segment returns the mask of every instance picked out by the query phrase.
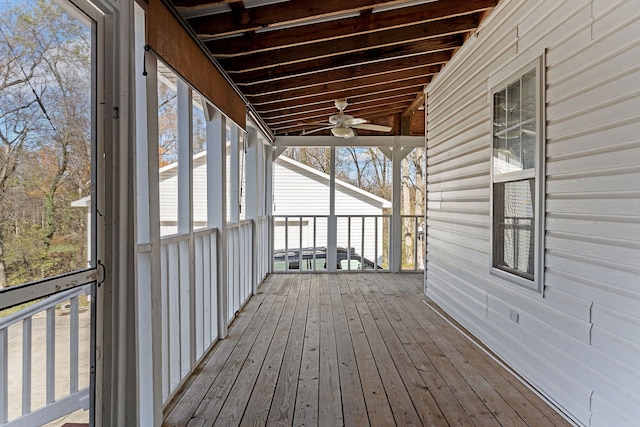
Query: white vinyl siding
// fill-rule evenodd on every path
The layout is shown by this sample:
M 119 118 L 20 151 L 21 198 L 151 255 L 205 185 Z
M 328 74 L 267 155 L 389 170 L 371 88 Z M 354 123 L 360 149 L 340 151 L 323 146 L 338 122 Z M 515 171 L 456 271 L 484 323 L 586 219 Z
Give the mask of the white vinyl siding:
M 303 220 L 303 247 L 313 247 L 313 237 L 310 229 L 313 215 L 329 216 L 329 176 L 310 171 L 298 166 L 290 160 L 278 158 L 274 163 L 273 177 L 274 181 L 274 215 L 307 215 Z M 336 215 L 383 215 L 383 208 L 390 208 L 390 202 L 363 191 L 358 191 L 337 180 L 335 197 L 336 203 Z M 375 257 L 375 239 L 373 219 L 367 219 L 365 226 L 365 257 L 373 262 Z M 361 235 L 362 223 L 360 218 L 352 220 L 351 230 L 352 236 L 350 245 L 359 255 L 361 251 Z M 348 227 L 346 218 L 338 218 L 337 237 L 337 247 L 348 247 Z M 327 246 L 327 218 L 318 218 L 317 227 L 316 246 Z M 284 249 L 284 225 L 275 224 L 274 237 L 274 249 Z M 289 227 L 289 248 L 298 248 L 300 232 Z M 378 257 L 382 256 L 383 242 L 383 220 L 378 218 Z M 298 227 L 299 218 L 292 218 Z
M 632 426 L 640 420 L 640 191 L 640 3 L 636 0 L 575 0 L 563 2 L 552 0 L 520 1 L 504 0 L 427 89 L 427 201 L 427 251 L 426 294 L 475 334 L 526 379 L 579 424 L 593 426 Z M 490 235 L 491 84 L 509 75 L 495 76 L 496 70 L 522 67 L 544 53 L 545 105 L 546 124 L 544 256 L 545 263 L 543 295 L 528 292 L 489 272 L 491 250 Z M 509 320 L 510 310 L 519 312 L 519 322 Z

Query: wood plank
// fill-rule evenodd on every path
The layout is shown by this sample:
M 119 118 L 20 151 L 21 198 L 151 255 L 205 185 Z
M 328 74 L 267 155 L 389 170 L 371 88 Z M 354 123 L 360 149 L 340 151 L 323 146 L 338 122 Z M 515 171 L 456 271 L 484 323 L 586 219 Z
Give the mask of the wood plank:
M 273 316 L 273 306 L 277 312 L 282 310 L 289 287 L 284 286 L 284 278 L 278 278 L 277 294 L 271 296 L 270 301 L 264 304 L 264 310 L 259 310 L 260 316 L 256 316 L 248 326 L 242 339 L 234 349 L 225 364 L 221 372 L 214 381 L 187 425 L 189 427 L 197 426 L 212 425 L 225 402 L 227 397 L 259 334 L 267 320 Z
M 449 334 L 448 338 L 457 348 L 467 356 L 473 366 L 482 366 L 484 375 L 504 398 L 509 402 L 518 402 L 517 406 L 510 404 L 529 425 L 537 425 L 543 420 L 545 424 L 561 426 L 566 425 L 566 420 L 556 411 L 530 391 L 526 386 L 508 371 L 497 364 L 490 355 L 482 351 L 464 351 L 471 345 L 466 337 L 460 334 Z M 398 312 L 405 313 L 413 309 L 420 312 L 424 309 L 412 299 L 409 304 L 403 300 L 404 304 L 396 303 Z M 452 327 L 442 319 L 436 327 L 445 329 Z M 459 324 L 460 329 L 466 332 L 468 336 L 473 336 Z M 422 293 L 422 289 L 420 286 L 421 299 L 428 300 Z M 403 275 L 400 280 L 406 282 L 407 278 Z M 446 314 L 451 322 L 457 323 Z M 431 305 L 435 304 L 429 300 Z M 433 318 L 434 323 L 437 318 Z
M 412 56 L 351 66 L 330 70 L 323 70 L 317 73 L 311 73 L 300 75 L 286 76 L 264 82 L 249 82 L 243 85 L 243 92 L 248 95 L 263 94 L 325 84 L 350 81 L 368 76 L 372 76 L 419 67 L 432 66 L 439 68 L 450 59 L 452 52 L 448 51 L 418 54 Z
M 298 88 L 262 94 L 247 94 L 246 96 L 253 102 L 257 104 L 278 100 L 298 99 L 321 94 L 337 93 L 346 90 L 351 89 L 364 88 L 392 82 L 406 80 L 418 77 L 423 77 L 432 76 L 440 71 L 440 67 L 436 65 L 427 65 L 370 76 L 360 76 L 351 80 L 347 81 L 328 83 L 324 83 L 317 85 Z
M 299 374 L 293 424 L 310 426 L 317 425 L 318 421 L 318 386 L 319 364 L 320 328 L 319 299 L 319 275 L 312 275 L 307 321 Z
M 400 46 L 390 46 L 377 48 L 367 52 L 353 53 L 334 56 L 309 61 L 252 71 L 246 71 L 232 72 L 234 81 L 240 84 L 266 84 L 288 79 L 295 81 L 300 78 L 304 86 L 306 79 L 314 79 L 317 74 L 333 73 L 334 77 L 346 71 L 356 70 L 360 67 L 377 66 L 384 67 L 385 62 L 406 60 L 413 61 L 413 57 L 420 57 L 425 65 L 431 65 L 440 64 L 442 60 L 451 59 L 455 49 L 459 48 L 463 40 L 458 36 L 450 36 L 436 45 L 430 40 L 407 43 Z
M 318 418 L 323 424 L 335 426 L 345 425 L 342 410 L 341 389 L 338 361 L 332 302 L 329 287 L 327 273 L 319 276 L 319 293 L 320 335 L 318 411 Z
M 201 373 L 189 381 L 189 386 L 176 398 L 165 425 L 197 426 L 216 425 L 391 425 L 534 426 L 543 425 L 568 426 L 564 419 L 437 313 L 424 305 L 422 274 L 384 274 L 339 273 L 335 274 L 280 274 L 270 276 L 261 289 L 262 293 L 250 299 L 229 330 L 229 338 L 218 343 L 206 358 Z M 201 402 L 194 407 L 194 399 Z
M 260 372 L 250 396 L 240 424 L 245 426 L 266 425 L 272 401 L 276 400 L 274 396 L 279 376 L 285 360 L 285 353 L 291 337 L 295 336 L 294 328 L 299 324 L 305 323 L 301 317 L 303 313 L 306 319 L 309 289 L 309 280 L 301 280 L 299 285 L 295 283 L 290 283 L 297 288 L 290 292 L 285 312 L 289 313 L 293 304 L 295 310 L 290 316 L 282 317 L 279 324 Z
M 444 20 L 425 23 L 360 35 L 342 39 L 337 43 L 332 40 L 315 43 L 311 45 L 295 46 L 267 52 L 262 52 L 227 58 L 217 57 L 224 69 L 231 71 L 249 71 L 306 61 L 333 56 L 368 51 L 378 47 L 391 46 L 407 43 L 429 40 L 437 42 L 448 36 L 460 35 L 478 27 L 477 16 L 461 16 Z
M 525 423 L 530 426 L 535 426 L 543 419 L 547 418 L 549 425 L 563 425 L 567 422 L 555 411 L 547 405 L 535 405 L 534 402 L 544 403 L 532 393 L 519 381 L 500 366 L 489 355 L 477 348 L 465 337 L 461 334 L 451 334 L 449 340 L 461 354 L 463 354 L 472 366 L 483 366 L 482 374 L 487 380 L 514 410 Z M 452 326 L 442 318 L 434 318 L 434 323 L 439 329 Z M 457 325 L 463 331 L 464 327 Z M 470 334 L 466 329 L 465 333 Z M 512 402 L 517 402 L 516 406 Z
M 363 392 L 369 421 L 372 426 L 386 426 L 395 424 L 392 410 L 370 346 L 368 341 L 353 297 L 346 277 L 342 276 L 339 280 L 339 284 L 350 334 Z
M 247 327 L 254 318 L 261 319 L 264 314 L 264 309 L 260 310 L 264 305 L 265 309 L 269 304 L 269 300 L 279 283 L 278 276 L 270 276 L 260 287 L 258 292 L 247 304 L 242 312 L 236 318 L 230 329 L 226 339 L 218 341 L 210 352 L 200 364 L 201 368 L 196 368 L 197 375 L 186 381 L 181 394 L 177 394 L 175 398 L 167 404 L 164 411 L 165 415 L 164 425 L 168 427 L 184 426 L 194 413 L 209 389 L 213 380 L 219 375 L 233 351 L 243 337 Z
M 338 275 L 333 274 L 328 276 L 328 284 L 334 320 L 335 337 L 339 370 L 340 386 L 340 390 L 342 398 L 342 408 L 345 426 L 368 426 L 369 422 L 367 412 L 363 391 L 351 337 L 349 331 L 346 315 L 338 283 Z
M 248 9 L 240 8 L 233 9 L 226 13 L 216 14 L 215 19 L 208 16 L 193 19 L 188 22 L 195 28 L 201 28 L 208 21 L 213 21 L 205 31 L 210 34 L 223 35 L 234 34 L 267 27 L 277 24 L 283 24 L 289 22 L 325 17 L 333 15 L 370 9 L 378 5 L 387 5 L 401 3 L 407 0 L 351 0 L 347 2 L 340 0 L 327 0 L 318 3 L 298 2 L 294 3 L 288 2 L 280 2 Z M 173 4 L 177 7 L 191 7 L 202 4 L 202 0 L 173 0 Z
M 277 313 L 278 308 L 275 304 L 271 307 L 271 311 L 250 353 L 227 398 L 232 404 L 223 406 L 214 425 L 225 426 L 239 424 L 248 405 L 250 397 L 257 391 L 253 389 L 261 376 L 257 392 L 269 396 L 267 388 L 275 389 L 276 381 L 282 359 L 287 338 L 292 322 L 298 298 L 299 287 L 294 278 L 285 277 L 284 286 L 289 288 L 288 295 L 281 313 Z M 271 377 L 273 381 L 266 381 L 265 375 Z M 278 321 L 271 329 L 270 322 Z
M 363 327 L 370 346 L 394 416 L 395 423 L 405 425 L 420 425 L 421 421 L 407 390 L 386 345 L 365 298 L 368 293 L 366 289 L 364 294 L 358 287 L 356 274 L 352 280 L 346 274 L 344 276 L 350 286 Z
M 270 50 L 295 45 L 299 45 L 322 40 L 334 40 L 354 35 L 419 23 L 426 22 L 479 12 L 495 6 L 498 0 L 449 0 L 445 2 L 435 2 L 406 7 L 382 12 L 361 14 L 357 16 L 328 21 L 289 28 L 277 29 L 267 32 L 248 32 L 232 39 L 225 38 L 207 41 L 207 46 L 213 54 L 231 54 Z M 216 25 L 214 19 L 192 22 L 194 31 L 205 39 L 211 27 Z
M 413 90 L 415 93 L 423 89 L 431 80 L 431 76 L 412 78 L 386 84 L 383 83 L 378 85 L 361 88 L 348 88 L 342 91 L 326 94 L 318 94 L 298 99 L 290 100 L 276 100 L 265 102 L 261 102 L 253 104 L 257 109 L 265 108 L 269 109 L 276 108 L 284 108 L 297 106 L 301 108 L 305 106 L 317 104 L 321 102 L 332 101 L 339 98 L 351 99 L 362 96 L 369 96 L 375 94 L 383 94 L 389 91 L 394 91 L 401 89 Z
M 423 425 L 440 425 L 447 424 L 444 417 L 429 389 L 429 385 L 425 383 L 418 370 L 405 350 L 403 342 L 399 338 L 391 324 L 392 321 L 397 329 L 403 329 L 402 320 L 394 311 L 388 310 L 385 293 L 375 286 L 369 286 L 372 282 L 361 276 L 357 282 L 361 290 L 369 290 L 363 294 L 382 337 L 388 349 L 392 360 L 401 377 Z M 382 303 L 386 306 L 387 310 L 383 310 Z
M 264 407 L 268 412 L 267 425 L 274 425 L 291 424 L 294 417 L 295 406 L 303 347 L 307 321 L 310 293 L 311 276 L 300 276 L 301 283 L 299 295 L 300 299 L 294 315 L 294 322 L 290 331 L 278 379 L 272 401 Z M 243 425 L 263 425 L 250 423 L 251 418 L 246 416 L 247 424 L 243 421 Z
M 416 345 L 420 347 L 426 355 L 440 377 L 446 380 L 447 387 L 455 397 L 460 404 L 456 405 L 455 401 L 449 402 L 454 407 L 463 408 L 464 413 L 452 414 L 453 419 L 463 419 L 471 420 L 474 424 L 482 426 L 501 426 L 498 422 L 449 359 L 447 354 L 434 342 L 426 331 L 425 326 L 430 327 L 429 320 L 423 317 L 419 306 L 410 303 L 405 307 L 404 314 L 411 314 L 414 318 L 414 323 L 409 319 L 404 320 L 413 325 L 410 330 L 414 338 Z M 409 298 L 401 298 L 404 303 Z M 417 320 L 416 316 L 421 319 L 422 323 Z

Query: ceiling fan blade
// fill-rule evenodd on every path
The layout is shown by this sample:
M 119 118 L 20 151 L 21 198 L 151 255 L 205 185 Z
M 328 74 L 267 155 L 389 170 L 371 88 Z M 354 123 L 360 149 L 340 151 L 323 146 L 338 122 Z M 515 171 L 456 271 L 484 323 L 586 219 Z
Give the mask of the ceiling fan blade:
M 389 132 L 393 129 L 392 128 L 388 126 L 379 125 L 373 124 L 366 123 L 362 124 L 356 124 L 352 125 L 352 127 L 358 129 L 374 131 L 381 132 Z
M 326 126 L 310 130 L 307 130 L 303 129 L 301 133 L 302 135 L 306 135 L 320 131 L 325 130 L 332 129 L 333 127 L 333 125 L 328 125 L 330 126 Z
M 367 120 L 360 118 L 350 118 L 352 119 L 345 120 L 344 123 L 345 125 L 350 126 L 358 125 L 362 124 L 367 123 Z

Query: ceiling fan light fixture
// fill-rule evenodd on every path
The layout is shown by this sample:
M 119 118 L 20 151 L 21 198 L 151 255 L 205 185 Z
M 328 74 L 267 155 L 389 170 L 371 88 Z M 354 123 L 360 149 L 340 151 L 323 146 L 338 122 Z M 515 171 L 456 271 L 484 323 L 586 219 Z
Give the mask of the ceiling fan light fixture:
M 338 110 L 342 112 L 346 108 L 348 104 L 346 99 L 336 99 L 334 102 L 335 105 Z
M 350 138 L 355 136 L 355 135 L 354 131 L 350 128 L 345 126 L 336 126 L 331 129 L 332 134 L 336 137 L 343 138 Z

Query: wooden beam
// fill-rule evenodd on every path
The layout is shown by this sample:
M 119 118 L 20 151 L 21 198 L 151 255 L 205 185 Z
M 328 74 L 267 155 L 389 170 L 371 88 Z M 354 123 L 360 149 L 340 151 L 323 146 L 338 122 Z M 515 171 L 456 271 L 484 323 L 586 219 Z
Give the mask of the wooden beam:
M 260 95 L 246 95 L 252 104 L 259 105 L 266 103 L 290 99 L 298 99 L 323 94 L 335 94 L 344 92 L 346 90 L 352 90 L 385 84 L 422 77 L 432 76 L 438 72 L 441 67 L 435 66 L 427 66 L 415 68 L 360 78 L 344 82 L 329 83 L 296 89 L 292 89 L 282 92 L 281 91 Z
M 497 4 L 497 0 L 449 0 L 445 2 L 434 2 L 376 13 L 361 14 L 360 16 L 329 21 L 289 28 L 277 29 L 267 32 L 248 32 L 240 36 L 232 38 L 221 38 L 208 41 L 207 37 L 214 35 L 217 24 L 217 19 L 213 15 L 207 20 L 202 19 L 189 21 L 195 33 L 208 42 L 208 47 L 213 54 L 236 55 L 276 49 L 326 40 L 333 40 L 358 34 L 399 27 L 475 13 L 492 8 Z
M 406 104 L 400 103 L 395 103 L 393 104 L 385 104 L 375 107 L 371 107 L 364 109 L 355 109 L 347 113 L 350 115 L 368 120 L 392 114 L 390 111 L 396 112 L 401 111 L 406 108 Z M 329 125 L 328 119 L 330 115 L 337 114 L 337 111 L 327 114 L 310 117 L 306 121 L 294 120 L 285 121 L 270 127 L 274 130 L 279 130 L 285 128 L 289 128 L 297 126 L 301 128 L 305 127 L 308 128 L 312 126 L 319 127 L 314 125 Z
M 407 108 L 405 112 L 403 112 L 403 116 L 407 116 L 410 117 L 418 108 L 424 104 L 425 100 L 425 93 L 423 92 L 419 94 L 418 94 L 415 99 Z
M 338 98 L 343 98 L 350 99 L 359 96 L 368 95 L 374 93 L 382 93 L 403 88 L 413 88 L 420 91 L 431 79 L 430 77 L 419 77 L 391 83 L 386 83 L 375 86 L 369 86 L 361 88 L 351 89 L 346 89 L 342 91 L 328 94 L 320 94 L 304 98 L 300 98 L 291 100 L 276 101 L 265 103 L 251 103 L 257 107 L 272 104 L 272 106 L 286 107 L 310 105 L 325 101 L 332 101 Z
M 242 128 L 246 128 L 246 107 L 245 102 L 231 84 L 210 60 L 201 47 L 191 36 L 174 15 L 165 5 L 162 0 L 150 0 L 147 18 L 147 41 L 153 52 L 165 61 L 188 83 L 211 101 L 215 101 L 216 107 L 223 111 L 227 116 Z
M 335 108 L 334 103 L 334 99 L 328 99 L 307 105 L 300 105 L 294 104 L 289 106 L 277 104 L 270 104 L 256 109 L 260 116 L 274 114 L 281 115 L 295 113 L 301 113 L 307 111 L 314 111 L 323 108 Z M 355 98 L 347 98 L 351 106 L 358 103 L 404 95 L 416 95 L 424 85 L 419 85 L 414 87 L 402 87 L 382 92 L 374 92 L 363 96 L 359 96 Z
M 327 57 L 370 50 L 379 47 L 384 47 L 417 41 L 432 39 L 436 41 L 446 36 L 465 33 L 476 28 L 478 23 L 476 16 L 461 16 L 453 18 L 375 32 L 376 33 L 358 35 L 342 39 L 338 42 L 326 41 L 311 44 L 280 49 L 272 52 L 263 52 L 228 58 L 217 57 L 225 70 L 234 71 L 250 71 L 273 67 Z
M 297 77 L 334 70 L 342 70 L 348 67 L 375 63 L 400 58 L 406 58 L 417 55 L 444 53 L 449 54 L 461 46 L 463 40 L 461 35 L 455 35 L 436 39 L 407 43 L 400 45 L 375 48 L 369 51 L 344 54 L 270 68 L 250 71 L 242 70 L 234 72 L 227 71 L 237 83 L 274 81 L 279 79 Z
M 332 16 L 369 9 L 378 6 L 404 3 L 407 0 L 326 0 L 319 2 L 303 1 L 295 1 L 281 2 L 247 9 L 233 10 L 226 13 L 216 14 L 214 18 L 215 26 L 209 27 L 207 33 L 219 35 L 235 34 L 273 26 Z M 203 3 L 192 0 L 173 0 L 175 7 L 193 7 L 194 3 Z M 208 16 L 193 19 L 191 23 L 195 29 L 199 27 L 212 18 Z
M 246 96 L 265 94 L 312 86 L 316 85 L 351 81 L 369 76 L 373 76 L 385 73 L 427 66 L 437 66 L 438 70 L 450 59 L 450 53 L 445 51 L 432 54 L 418 55 L 390 60 L 360 65 L 351 66 L 351 67 L 277 80 L 264 83 L 254 84 L 246 84 L 243 86 L 243 92 Z
M 321 110 L 303 113 L 275 119 L 271 120 L 265 120 L 268 126 L 272 128 L 287 123 L 297 123 L 318 120 L 328 124 L 327 120 L 329 116 L 338 112 L 339 111 L 335 108 L 326 108 Z M 398 106 L 402 105 L 406 106 L 413 98 L 412 96 L 404 96 L 378 101 L 378 100 L 363 104 L 360 108 L 349 105 L 349 108 L 344 112 L 351 115 L 367 113 L 370 111 L 375 111 L 383 107 L 391 105 Z

